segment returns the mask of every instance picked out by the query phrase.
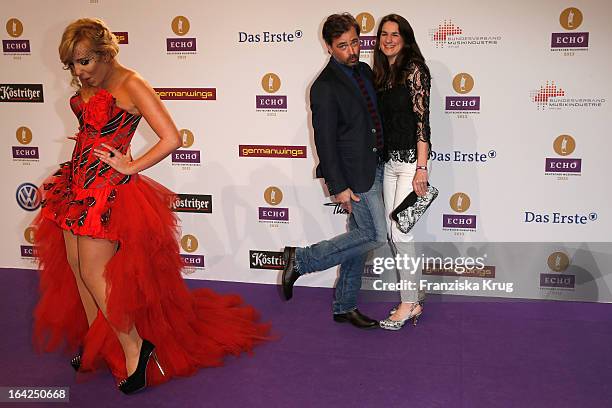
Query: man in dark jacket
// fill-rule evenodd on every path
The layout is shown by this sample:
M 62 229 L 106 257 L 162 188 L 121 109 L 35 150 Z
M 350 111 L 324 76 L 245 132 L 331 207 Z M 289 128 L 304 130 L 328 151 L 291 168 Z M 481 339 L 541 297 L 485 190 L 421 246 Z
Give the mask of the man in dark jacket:
M 312 85 L 310 96 L 315 142 L 320 162 L 316 171 L 317 177 L 323 177 L 333 199 L 350 213 L 348 232 L 304 248 L 286 247 L 284 251 L 285 268 L 282 276 L 283 294 L 288 301 L 291 297 L 295 281 L 303 274 L 323 270 L 341 264 L 340 274 L 336 285 L 333 315 L 335 322 L 349 322 L 360 328 L 378 327 L 378 322 L 358 312 L 356 304 L 357 296 L 361 286 L 361 278 L 368 252 L 386 243 L 386 225 L 382 195 L 383 166 L 379 156 L 382 152 L 383 142 L 381 124 L 376 107 L 376 95 L 372 82 L 372 71 L 368 65 L 359 61 L 360 44 L 359 37 L 360 27 L 352 16 L 347 13 L 330 15 L 323 26 L 322 34 L 331 56 L 330 61 Z

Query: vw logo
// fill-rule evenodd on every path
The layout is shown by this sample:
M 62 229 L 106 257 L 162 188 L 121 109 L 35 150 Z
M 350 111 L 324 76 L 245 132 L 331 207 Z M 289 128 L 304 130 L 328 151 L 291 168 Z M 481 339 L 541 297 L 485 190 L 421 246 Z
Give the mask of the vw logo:
M 29 183 L 22 183 L 17 189 L 16 194 L 16 198 L 17 202 L 21 208 L 27 211 L 34 211 L 39 208 L 41 202 L 41 198 L 40 193 L 38 189 L 35 184 Z

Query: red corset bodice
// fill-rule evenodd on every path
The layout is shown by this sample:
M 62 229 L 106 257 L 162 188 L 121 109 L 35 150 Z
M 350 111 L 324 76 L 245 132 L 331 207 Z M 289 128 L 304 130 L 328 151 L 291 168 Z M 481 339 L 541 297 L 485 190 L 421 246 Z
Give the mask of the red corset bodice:
M 113 147 L 122 153 L 126 153 L 141 117 L 131 114 L 117 106 L 115 98 L 104 89 L 100 89 L 85 103 L 80 94 L 74 95 L 70 101 L 71 108 L 79 120 L 79 130 L 76 135 L 77 139 L 69 164 L 72 187 L 85 188 L 100 188 L 112 185 L 128 183 L 131 177 L 120 173 L 101 161 L 93 153 L 94 149 L 104 143 Z

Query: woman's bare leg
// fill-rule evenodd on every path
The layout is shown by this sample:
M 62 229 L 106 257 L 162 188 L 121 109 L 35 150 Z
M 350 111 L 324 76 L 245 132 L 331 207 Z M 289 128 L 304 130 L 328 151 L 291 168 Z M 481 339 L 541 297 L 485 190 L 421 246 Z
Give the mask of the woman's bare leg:
M 105 317 L 107 316 L 107 304 L 106 300 L 107 286 L 104 274 L 106 265 L 117 251 L 117 243 L 102 239 L 96 239 L 85 236 L 78 236 L 78 244 L 79 262 L 82 280 L 93 296 L 99 308 Z M 127 332 L 120 331 L 113 327 L 113 328 L 123 349 L 126 361 L 126 367 L 128 376 L 132 374 L 136 369 L 138 361 L 142 339 L 139 335 L 135 327 L 133 327 Z
M 70 267 L 74 274 L 78 290 L 86 315 L 89 327 L 91 326 L 97 315 L 98 307 L 94 299 L 82 280 L 79 268 L 79 263 L 77 237 L 72 232 L 64 230 L 63 234 L 68 262 Z

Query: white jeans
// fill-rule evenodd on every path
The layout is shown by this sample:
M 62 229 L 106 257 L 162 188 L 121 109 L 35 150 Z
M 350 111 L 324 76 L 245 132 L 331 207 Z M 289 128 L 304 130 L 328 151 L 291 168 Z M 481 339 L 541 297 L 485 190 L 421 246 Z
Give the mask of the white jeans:
M 409 194 L 413 191 L 412 183 L 416 170 L 417 163 L 408 163 L 391 160 L 385 164 L 383 183 L 383 194 L 388 235 L 392 252 L 394 256 L 399 255 L 403 258 L 404 254 L 410 257 L 415 257 L 415 247 L 413 242 L 414 238 L 411 232 L 406 234 L 401 232 L 397 227 L 397 223 L 390 218 L 391 213 L 405 198 Z M 404 283 L 413 282 L 415 288 L 418 288 L 421 275 L 421 270 L 415 271 L 410 271 L 403 268 L 397 269 L 398 278 Z M 416 290 L 400 290 L 401 302 L 415 302 L 425 297 Z

